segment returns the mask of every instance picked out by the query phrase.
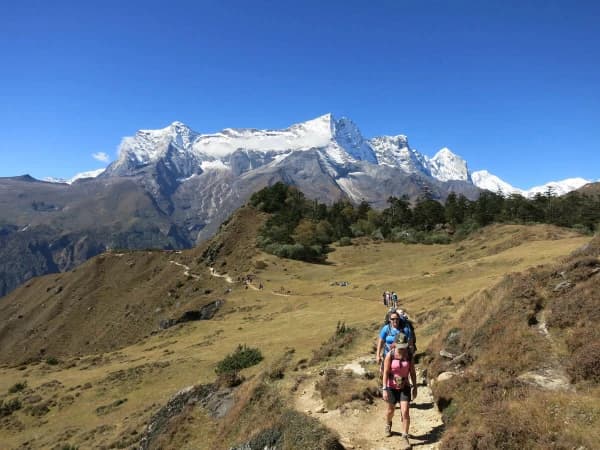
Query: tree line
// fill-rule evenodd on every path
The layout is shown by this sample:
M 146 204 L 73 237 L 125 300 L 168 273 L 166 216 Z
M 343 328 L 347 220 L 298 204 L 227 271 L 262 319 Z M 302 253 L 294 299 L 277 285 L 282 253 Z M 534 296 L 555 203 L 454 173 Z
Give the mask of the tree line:
M 325 262 L 330 243 L 337 242 L 341 245 L 350 245 L 352 237 L 369 236 L 375 239 L 411 243 L 449 243 L 463 238 L 478 228 L 494 223 L 545 223 L 574 228 L 591 233 L 598 230 L 600 222 L 600 197 L 573 192 L 559 197 L 550 189 L 529 199 L 517 194 L 507 196 L 487 191 L 482 192 L 477 200 L 470 200 L 461 194 L 450 193 L 443 205 L 426 193 L 411 204 L 407 197 L 389 197 L 387 201 L 388 207 L 381 211 L 373 209 L 368 202 L 363 201 L 356 205 L 347 200 L 340 200 L 328 205 L 306 198 L 303 193 L 294 187 L 278 182 L 251 195 L 250 204 L 271 215 L 259 233 L 258 245 L 266 251 L 282 257 L 317 262 Z

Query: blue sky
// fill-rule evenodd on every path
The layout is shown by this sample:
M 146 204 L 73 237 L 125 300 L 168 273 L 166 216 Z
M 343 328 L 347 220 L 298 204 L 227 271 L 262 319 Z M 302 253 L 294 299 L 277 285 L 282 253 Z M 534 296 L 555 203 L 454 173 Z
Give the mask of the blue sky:
M 305 1 L 123 1 L 81 2 L 20 0 L 3 5 L 0 32 L 0 176 L 71 177 L 77 173 L 106 166 L 91 155 L 103 153 L 114 161 L 121 138 L 142 129 L 161 128 L 178 119 L 198 132 L 212 132 L 229 127 L 281 128 L 328 113 L 352 118 L 366 137 L 406 133 L 411 146 L 430 157 L 445 145 L 467 160 L 471 170 L 486 169 L 521 189 L 570 177 L 600 179 L 600 5 L 593 1 L 463 1 L 459 0 Z

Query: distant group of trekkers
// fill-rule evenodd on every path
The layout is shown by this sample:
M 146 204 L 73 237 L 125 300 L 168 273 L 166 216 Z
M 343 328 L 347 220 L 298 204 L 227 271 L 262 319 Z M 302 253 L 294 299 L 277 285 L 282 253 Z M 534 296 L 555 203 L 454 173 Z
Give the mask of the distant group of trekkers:
M 398 296 L 396 292 L 392 291 L 384 291 L 382 295 L 382 299 L 384 306 L 389 307 L 398 308 Z
M 416 337 L 413 324 L 404 310 L 398 308 L 398 295 L 394 292 L 385 291 L 383 295 L 383 303 L 388 309 L 385 318 L 385 322 L 379 333 L 377 344 L 377 362 L 380 366 L 380 373 L 382 384 L 382 396 L 387 405 L 385 419 L 385 435 L 388 437 L 392 435 L 392 421 L 395 411 L 396 404 L 400 402 L 402 429 L 401 436 L 407 446 L 411 446 L 407 435 L 410 424 L 410 415 L 409 411 L 410 401 L 415 399 L 417 395 L 417 385 L 415 365 Z

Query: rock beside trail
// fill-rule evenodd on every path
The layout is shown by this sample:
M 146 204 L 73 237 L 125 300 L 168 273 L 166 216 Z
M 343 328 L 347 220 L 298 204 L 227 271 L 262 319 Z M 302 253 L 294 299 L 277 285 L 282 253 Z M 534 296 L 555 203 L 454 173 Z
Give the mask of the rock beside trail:
M 168 427 L 169 422 L 175 417 L 181 414 L 188 405 L 199 404 L 206 409 L 211 416 L 217 418 L 223 417 L 233 405 L 233 390 L 227 389 L 219 389 L 212 384 L 185 387 L 170 398 L 166 405 L 161 408 L 150 420 L 148 425 L 140 440 L 139 446 L 139 450 L 146 450 L 151 448 L 153 441 L 164 432 Z
M 160 329 L 167 329 L 177 324 L 191 321 L 204 320 L 210 320 L 222 306 L 224 302 L 223 300 L 217 300 L 204 306 L 197 310 L 192 310 L 184 312 L 179 318 L 173 319 L 164 319 L 160 321 L 159 326 Z
M 453 372 L 443 372 L 439 374 L 436 380 L 437 382 L 441 382 L 449 380 L 457 375 L 457 373 Z

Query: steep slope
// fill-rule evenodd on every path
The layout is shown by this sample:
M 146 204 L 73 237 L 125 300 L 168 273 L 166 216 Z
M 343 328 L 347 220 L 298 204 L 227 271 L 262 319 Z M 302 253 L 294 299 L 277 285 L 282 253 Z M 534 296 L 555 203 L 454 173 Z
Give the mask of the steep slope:
M 497 285 L 476 295 L 465 305 L 457 318 L 445 326 L 431 348 L 434 358 L 430 373 L 433 380 L 438 379 L 434 386 L 438 404 L 443 410 L 448 428 L 443 448 L 456 449 L 468 446 L 474 448 L 594 448 L 600 440 L 600 418 L 597 399 L 600 392 L 600 334 L 599 293 L 600 287 L 600 236 L 596 238 L 555 265 L 541 266 L 523 273 L 509 274 Z
M 6 296 L 0 304 L 0 362 L 14 364 L 24 360 L 79 355 L 112 350 L 131 344 L 159 329 L 161 321 L 180 318 L 187 311 L 199 310 L 203 306 L 223 298 L 227 287 L 225 281 L 210 276 L 207 261 L 217 264 L 221 271 L 228 270 L 234 278 L 249 270 L 248 262 L 256 250 L 254 244 L 257 228 L 262 222 L 261 215 L 250 209 L 242 209 L 233 216 L 230 221 L 213 240 L 200 247 L 185 252 L 163 251 L 112 251 L 96 256 L 75 269 L 64 273 L 35 278 Z
M 191 246 L 186 237 L 157 206 L 156 202 L 143 187 L 129 179 L 94 179 L 77 182 L 72 185 L 48 183 L 31 179 L 15 178 L 2 178 L 0 182 L 0 209 L 2 213 L 0 220 L 0 295 L 4 295 L 21 283 L 37 275 L 68 270 L 107 249 L 114 248 L 181 248 Z

